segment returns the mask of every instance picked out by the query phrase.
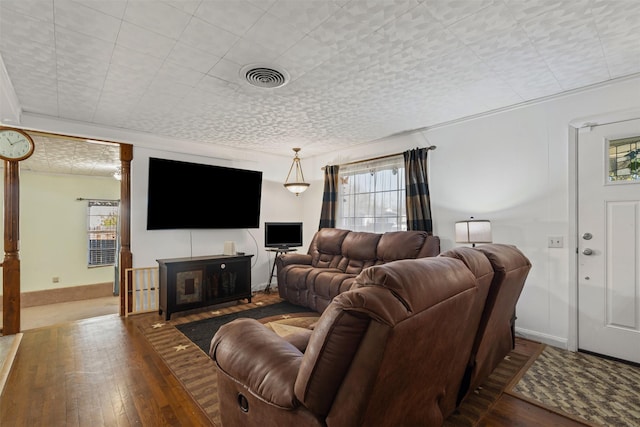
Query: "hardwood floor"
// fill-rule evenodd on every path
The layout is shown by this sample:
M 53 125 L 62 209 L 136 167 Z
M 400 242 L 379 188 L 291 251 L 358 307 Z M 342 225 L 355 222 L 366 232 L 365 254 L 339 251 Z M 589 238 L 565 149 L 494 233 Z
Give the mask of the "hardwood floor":
M 137 329 L 136 324 L 140 317 L 122 318 L 115 316 L 105 316 L 25 331 L 13 366 L 0 400 L 0 425 L 7 426 L 165 426 L 210 426 L 210 422 Z M 481 420 L 481 426 L 537 426 L 541 425 L 572 426 L 583 425 L 508 395 L 504 394 Z M 526 342 L 519 341 L 519 351 L 528 352 Z
M 20 329 L 22 333 L 28 330 L 82 319 L 86 319 L 111 314 L 116 315 L 119 313 L 120 303 L 118 295 L 81 300 L 26 307 L 21 308 L 21 322 Z
M 542 426 L 549 427 L 553 426 L 572 427 L 583 427 L 587 425 L 568 418 L 558 416 L 557 414 L 537 406 L 525 402 L 509 394 L 503 394 L 494 405 L 491 409 L 481 420 L 478 425 L 482 427 L 507 426 L 531 427 L 536 426 Z
M 0 401 L 0 426 L 165 426 L 205 426 L 209 424 L 208 419 L 175 378 L 139 332 L 132 321 L 115 316 L 107 316 L 25 331 L 17 355 Z

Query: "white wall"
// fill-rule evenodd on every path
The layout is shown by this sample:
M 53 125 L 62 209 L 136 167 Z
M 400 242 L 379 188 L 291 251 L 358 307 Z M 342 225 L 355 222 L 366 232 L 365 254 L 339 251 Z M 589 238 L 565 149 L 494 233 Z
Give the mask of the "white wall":
M 399 152 L 419 146 L 436 145 L 437 149 L 429 153 L 429 171 L 434 233 L 442 238 L 442 251 L 454 247 L 454 222 L 471 217 L 491 220 L 494 242 L 515 244 L 530 258 L 533 266 L 517 307 L 517 329 L 522 334 L 556 346 L 570 347 L 572 316 L 575 300 L 571 295 L 576 285 L 568 281 L 572 270 L 570 263 L 572 249 L 566 245 L 574 219 L 570 217 L 570 200 L 569 181 L 569 124 L 576 118 L 609 115 L 616 112 L 640 107 L 640 77 L 495 114 L 432 129 L 367 145 L 365 154 L 362 146 L 314 160 L 319 164 L 337 164 L 382 154 Z M 565 247 L 561 249 L 548 249 L 547 236 L 564 236 Z M 319 209 L 320 203 L 315 201 L 305 206 L 305 221 L 315 221 L 312 214 Z M 323 185 L 315 178 L 316 187 Z
M 80 198 L 120 199 L 120 183 L 112 178 L 65 175 L 55 175 L 21 172 L 20 177 L 20 245 L 21 275 L 21 292 L 26 292 L 93 284 L 114 282 L 114 266 L 88 268 L 87 263 L 87 202 L 75 200 Z M 59 277 L 59 283 L 53 283 L 53 277 Z M 0 195 L 5 191 L 0 185 Z M 4 224 L 0 224 L 1 231 Z
M 224 241 L 234 241 L 237 251 L 253 254 L 252 263 L 252 290 L 262 290 L 268 283 L 273 254 L 264 249 L 264 222 L 273 221 L 302 221 L 306 192 L 297 197 L 282 186 L 292 160 L 275 156 L 261 155 L 260 160 L 246 161 L 232 161 L 211 157 L 199 156 L 135 147 L 131 170 L 131 200 L 131 250 L 133 254 L 133 264 L 135 268 L 158 266 L 156 259 L 223 254 Z M 261 202 L 260 229 L 209 230 L 146 230 L 146 212 L 148 177 L 148 157 L 157 157 L 197 163 L 263 171 L 263 182 Z M 243 194 L 242 189 L 238 187 L 238 199 L 225 202 L 241 204 Z M 210 208 L 223 209 L 224 205 L 212 203 Z M 309 231 L 305 229 L 305 245 L 308 245 Z M 209 191 L 215 195 L 215 184 L 211 184 Z M 207 184 L 199 183 L 206 193 Z

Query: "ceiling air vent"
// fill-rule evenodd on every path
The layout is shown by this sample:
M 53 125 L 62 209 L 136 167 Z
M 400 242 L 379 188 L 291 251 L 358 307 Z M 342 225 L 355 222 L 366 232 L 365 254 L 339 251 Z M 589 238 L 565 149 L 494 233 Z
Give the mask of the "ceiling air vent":
M 285 71 L 271 66 L 255 65 L 256 64 L 243 67 L 241 71 L 241 74 L 248 83 L 253 86 L 263 88 L 275 88 L 283 86 L 288 83 L 289 77 L 288 73 Z

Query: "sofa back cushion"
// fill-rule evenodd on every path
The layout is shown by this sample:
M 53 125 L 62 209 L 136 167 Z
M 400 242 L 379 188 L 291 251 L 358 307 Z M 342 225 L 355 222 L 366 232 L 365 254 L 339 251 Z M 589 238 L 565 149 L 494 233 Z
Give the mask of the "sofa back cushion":
M 376 263 L 376 250 L 378 243 L 381 238 L 382 234 L 371 233 L 367 232 L 351 232 L 346 235 L 342 244 L 342 252 L 343 258 L 337 267 L 346 273 L 355 274 L 359 274 L 363 269 L 371 266 Z
M 479 294 L 476 304 L 478 304 L 478 309 L 476 312 L 476 318 L 472 319 L 471 323 L 480 325 L 481 320 L 488 295 L 493 282 L 494 274 L 493 267 L 488 258 L 481 252 L 475 248 L 463 247 L 458 247 L 443 253 L 439 256 L 461 260 L 476 277 Z M 465 332 L 474 343 L 471 354 L 469 363 L 459 391 L 458 403 L 468 394 L 472 374 L 476 364 L 475 359 L 477 351 L 477 330 L 469 328 Z
M 377 256 L 378 264 L 389 262 L 402 259 L 413 259 L 418 257 L 429 234 L 424 231 L 398 231 L 396 232 L 387 232 L 383 234 L 379 241 L 377 248 Z
M 316 233 L 312 242 L 309 248 L 309 253 L 312 257 L 312 266 L 323 268 L 337 268 L 342 259 L 342 244 L 345 238 L 350 232 L 349 230 L 338 229 L 334 228 L 322 228 Z
M 470 389 L 475 389 L 495 368 L 498 364 L 511 350 L 514 346 L 512 324 L 515 314 L 515 308 L 531 268 L 531 262 L 519 249 L 512 245 L 500 244 L 489 244 L 485 245 L 479 245 L 476 249 L 487 257 L 494 270 L 494 275 L 480 323 L 474 346 L 475 365 L 471 380 Z
M 438 256 L 440 249 L 439 237 L 430 235 L 424 231 L 403 231 L 379 233 L 365 232 L 357 232 L 343 229 L 331 228 L 322 228 L 315 234 L 308 251 L 312 258 L 311 266 L 322 268 L 335 268 L 350 274 L 358 274 L 363 270 L 371 266 L 402 259 L 412 259 L 425 257 Z
M 454 409 L 456 392 L 471 350 L 472 337 L 463 338 L 466 328 L 476 328 L 468 323 L 476 306 L 477 290 L 475 277 L 460 260 L 448 258 L 428 258 L 417 260 L 403 260 L 365 269 L 357 278 L 351 289 L 335 297 L 323 313 L 312 334 L 302 360 L 295 386 L 295 396 L 315 414 L 349 418 L 335 421 L 334 425 L 440 425 L 444 417 L 443 411 L 450 412 Z M 412 419 L 400 424 L 409 407 L 430 423 L 421 424 Z M 394 413 L 386 413 L 386 408 L 392 407 Z M 424 412 L 433 412 L 434 416 L 427 416 Z M 443 395 L 452 396 L 452 399 L 443 399 Z
M 294 388 L 296 397 L 312 412 L 323 417 L 327 414 L 333 403 L 335 396 L 345 374 L 349 368 L 354 355 L 369 324 L 370 318 L 364 314 L 346 311 L 339 305 L 331 304 L 323 313 L 320 319 L 316 324 L 308 342 L 303 358 L 305 362 L 301 364 Z
M 418 254 L 417 258 L 430 257 L 434 257 L 440 255 L 440 240 L 438 236 L 428 235 L 423 246 Z
M 482 300 L 486 299 L 491 284 L 494 276 L 494 271 L 492 265 L 484 254 L 473 248 L 465 247 L 458 247 L 442 253 L 439 257 L 445 257 L 458 259 L 462 261 L 478 280 L 478 285 L 480 292 L 483 296 Z

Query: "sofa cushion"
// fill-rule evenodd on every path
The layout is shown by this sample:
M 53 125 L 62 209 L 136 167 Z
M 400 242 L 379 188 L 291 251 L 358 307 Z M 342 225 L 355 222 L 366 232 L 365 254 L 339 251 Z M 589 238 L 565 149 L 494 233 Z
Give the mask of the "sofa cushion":
M 308 344 L 311 335 L 313 331 L 312 329 L 304 329 L 300 328 L 300 330 L 284 336 L 283 339 L 297 348 L 300 352 L 304 353 Z
M 369 267 L 375 264 L 376 260 L 376 248 L 382 235 L 380 234 L 365 232 L 350 232 L 345 238 L 342 244 L 342 252 L 343 258 L 338 267 L 341 270 L 351 274 L 358 274 L 365 268 Z
M 472 272 L 460 260 L 444 257 L 430 257 L 413 260 L 400 260 L 376 266 L 365 270 L 356 277 L 351 289 L 369 286 L 379 286 L 389 289 L 406 308 L 408 312 L 414 312 L 421 311 L 432 304 L 434 300 L 442 299 L 443 295 L 431 294 L 435 289 L 425 293 L 423 287 L 425 283 L 435 283 L 441 280 L 462 283 L 473 283 L 475 288 L 476 279 Z M 435 286 L 438 292 L 446 293 L 460 290 L 454 290 L 443 287 Z
M 474 248 L 464 247 L 458 247 L 445 252 L 439 255 L 441 257 L 448 257 L 458 259 L 464 262 L 468 269 L 475 275 L 478 280 L 478 285 L 481 291 L 486 294 L 488 290 L 494 275 L 494 271 L 492 266 L 486 256 Z
M 312 257 L 312 264 L 314 267 L 329 268 L 337 268 L 342 258 L 342 244 L 347 235 L 351 231 L 332 228 L 321 228 L 316 234 L 310 246 L 309 251 Z
M 344 311 L 340 305 L 328 307 L 323 314 L 310 337 L 294 387 L 296 397 L 313 413 L 324 416 L 328 413 L 341 382 L 350 365 L 354 355 L 369 324 L 370 318 L 363 314 Z
M 326 308 L 334 297 L 347 290 L 351 287 L 352 280 L 348 279 L 355 279 L 356 274 L 348 274 L 336 269 L 320 268 L 312 268 L 306 278 L 308 290 L 306 306 L 320 313 Z
M 471 381 L 470 390 L 475 389 L 495 368 L 514 346 L 513 324 L 516 305 L 531 267 L 529 259 L 518 249 L 514 245 L 498 244 L 490 244 L 488 245 L 480 245 L 474 249 L 484 254 L 491 264 L 495 272 L 489 292 L 475 345 L 477 353 L 476 358 L 477 365 Z
M 347 290 L 352 282 L 350 280 L 346 286 L 345 281 L 350 278 L 355 278 L 357 275 L 347 273 L 337 272 L 331 269 L 315 269 L 316 274 L 312 283 L 309 284 L 309 289 L 311 294 L 330 300 L 334 297 Z
M 387 232 L 383 234 L 379 241 L 377 248 L 377 258 L 379 264 L 402 259 L 410 259 L 417 258 L 429 234 L 423 231 L 399 231 L 397 232 Z

